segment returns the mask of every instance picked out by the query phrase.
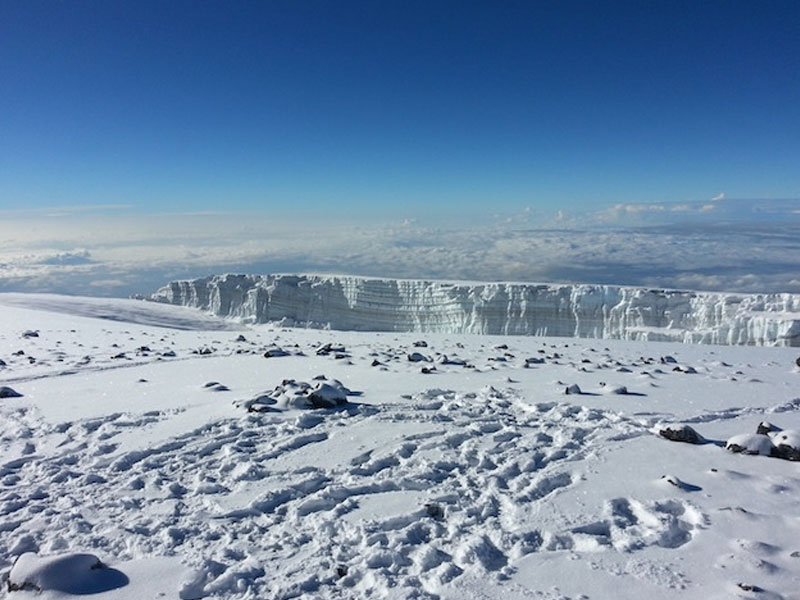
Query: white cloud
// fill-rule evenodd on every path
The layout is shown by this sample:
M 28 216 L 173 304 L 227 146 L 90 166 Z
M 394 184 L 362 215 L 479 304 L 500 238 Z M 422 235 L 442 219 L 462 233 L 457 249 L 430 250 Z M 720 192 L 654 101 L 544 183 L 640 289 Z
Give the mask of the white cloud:
M 712 202 L 715 202 L 720 201 L 725 199 L 726 195 L 724 192 L 721 192 L 721 193 L 711 199 Z
M 201 276 L 218 272 L 323 272 L 392 277 L 424 277 L 449 279 L 584 282 L 697 289 L 800 292 L 800 219 L 787 213 L 764 213 L 774 219 L 767 224 L 749 219 L 733 221 L 704 220 L 710 205 L 698 203 L 676 213 L 671 205 L 619 205 L 626 214 L 648 215 L 647 226 L 619 219 L 603 222 L 617 207 L 591 214 L 551 217 L 551 221 L 486 219 L 487 225 L 456 229 L 423 225 L 423 220 L 355 226 L 291 221 L 278 222 L 263 217 L 231 215 L 160 216 L 156 219 L 109 216 L 77 218 L 54 223 L 46 219 L 0 219 L 0 289 L 118 295 L 151 291 L 172 279 Z M 670 223 L 674 215 L 701 219 Z

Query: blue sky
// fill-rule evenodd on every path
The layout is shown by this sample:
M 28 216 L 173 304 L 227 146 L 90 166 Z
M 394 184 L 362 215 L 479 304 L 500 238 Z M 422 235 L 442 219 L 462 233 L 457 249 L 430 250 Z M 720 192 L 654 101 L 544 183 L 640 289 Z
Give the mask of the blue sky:
M 237 210 L 284 216 L 292 213 L 373 216 L 518 211 L 528 206 L 541 211 L 588 210 L 611 204 L 704 201 L 723 191 L 732 198 L 800 198 L 800 3 L 795 1 L 515 2 L 64 2 L 0 1 L 0 209 L 120 204 L 135 212 Z

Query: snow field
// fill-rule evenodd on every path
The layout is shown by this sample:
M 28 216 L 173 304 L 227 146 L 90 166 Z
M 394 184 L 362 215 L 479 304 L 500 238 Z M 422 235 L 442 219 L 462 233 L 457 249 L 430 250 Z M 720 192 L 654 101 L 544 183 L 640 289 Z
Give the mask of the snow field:
M 182 307 L 158 306 L 160 327 L 152 326 L 153 316 L 120 306 L 115 320 L 99 319 L 76 298 L 62 303 L 50 296 L 47 305 L 63 313 L 4 306 L 0 310 L 0 384 L 23 395 L 0 399 L 0 568 L 9 580 L 37 584 L 44 597 L 63 598 L 95 591 L 98 598 L 143 598 L 156 590 L 179 598 L 484 598 L 639 598 L 797 598 L 800 580 L 800 523 L 797 506 L 800 478 L 795 461 L 729 453 L 721 447 L 736 434 L 753 434 L 764 419 L 789 431 L 800 429 L 799 375 L 792 349 L 713 347 L 614 341 L 293 330 L 266 325 L 234 329 L 232 323 L 210 319 L 194 329 L 169 329 L 171 309 L 181 327 L 192 321 Z M 659 427 L 691 424 L 709 443 L 694 445 L 666 441 L 653 432 Z M 323 386 L 347 390 L 346 403 L 318 410 L 302 399 Z M 35 588 L 8 590 L 8 597 L 38 597 Z M 97 557 L 108 571 L 90 569 Z

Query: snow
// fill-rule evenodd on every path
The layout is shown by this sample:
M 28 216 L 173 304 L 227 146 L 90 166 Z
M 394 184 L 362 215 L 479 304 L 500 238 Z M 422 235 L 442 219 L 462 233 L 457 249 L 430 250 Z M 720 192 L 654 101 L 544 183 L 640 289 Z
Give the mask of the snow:
M 734 294 L 634 288 L 614 286 L 505 283 L 463 283 L 436 281 L 377 279 L 343 276 L 297 275 L 228 275 L 172 282 L 152 295 L 155 301 L 200 308 L 218 316 L 233 317 L 256 323 L 275 322 L 347 330 L 461 333 L 557 336 L 721 344 L 800 346 L 800 294 Z
M 111 600 L 142 598 L 598 598 L 797 598 L 800 587 L 800 475 L 794 460 L 726 451 L 725 441 L 793 445 L 800 443 L 800 376 L 796 349 L 781 347 L 706 346 L 666 342 L 434 333 L 335 331 L 228 322 L 181 306 L 119 300 L 0 293 L 0 384 L 22 395 L 0 398 L 0 571 L 6 579 L 0 595 L 13 599 L 90 597 Z M 696 444 L 670 442 L 660 431 L 698 433 Z M 408 360 L 422 348 L 427 362 Z

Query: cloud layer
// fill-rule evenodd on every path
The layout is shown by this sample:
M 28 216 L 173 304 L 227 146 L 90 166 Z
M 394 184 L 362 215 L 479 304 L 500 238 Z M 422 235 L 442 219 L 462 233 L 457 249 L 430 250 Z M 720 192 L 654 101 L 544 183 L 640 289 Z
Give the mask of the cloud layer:
M 800 202 L 728 201 L 723 197 L 699 204 L 619 205 L 580 215 L 557 214 L 547 217 L 526 209 L 519 214 L 486 216 L 481 225 L 436 226 L 421 219 L 404 219 L 395 223 L 329 224 L 299 219 L 279 221 L 266 216 L 213 214 L 135 216 L 104 214 L 8 216 L 0 224 L 0 291 L 28 291 L 120 296 L 150 292 L 170 280 L 224 272 L 318 272 L 390 277 L 600 283 L 653 287 L 756 292 L 800 292 Z

